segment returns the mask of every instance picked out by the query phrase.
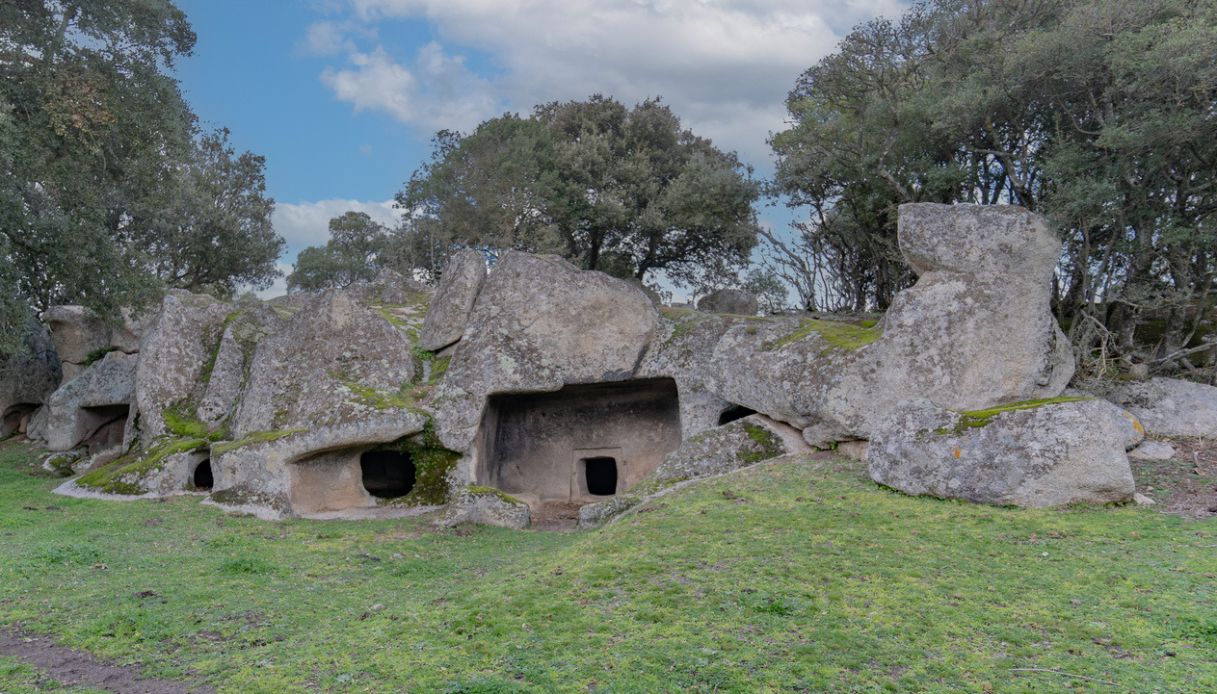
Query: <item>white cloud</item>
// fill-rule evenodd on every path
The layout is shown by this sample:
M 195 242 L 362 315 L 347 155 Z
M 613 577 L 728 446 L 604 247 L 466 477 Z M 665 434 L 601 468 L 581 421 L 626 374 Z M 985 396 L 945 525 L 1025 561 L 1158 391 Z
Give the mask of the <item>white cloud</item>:
M 413 67 L 400 65 L 381 45 L 367 53 L 355 51 L 349 53 L 347 66 L 341 69 L 327 68 L 321 75 L 321 79 L 339 99 L 353 104 L 357 112 L 365 110 L 382 110 L 401 122 L 434 131 L 441 129 L 467 129 L 496 113 L 500 104 L 490 84 L 466 69 L 463 56 L 448 55 L 438 43 L 431 42 L 418 51 Z
M 329 21 L 320 21 L 310 26 L 301 47 L 306 52 L 313 55 L 324 56 L 333 55 L 355 51 L 355 44 L 347 37 L 348 29 L 340 23 Z
M 304 247 L 322 245 L 329 239 L 328 221 L 350 210 L 366 213 L 375 221 L 388 226 L 396 226 L 401 217 L 399 211 L 394 209 L 392 200 L 382 202 L 334 199 L 293 204 L 277 202 L 272 219 L 273 228 L 287 241 L 289 270 L 296 253 Z
M 429 21 L 447 48 L 430 43 L 410 68 L 391 63 L 381 47 L 369 53 L 351 53 L 352 66 L 340 71 L 328 70 L 326 80 L 339 98 L 354 103 L 357 109 L 380 109 L 411 125 L 463 129 L 507 107 L 522 111 L 550 100 L 582 99 L 598 91 L 630 104 L 660 94 L 695 131 L 759 164 L 768 160 L 767 135 L 782 126 L 784 99 L 799 74 L 832 50 L 844 30 L 875 15 L 896 16 L 906 4 L 893 0 L 352 0 L 352 19 L 369 28 L 397 18 Z M 491 81 L 472 75 L 461 60 L 458 47 L 472 48 L 488 56 L 500 72 Z

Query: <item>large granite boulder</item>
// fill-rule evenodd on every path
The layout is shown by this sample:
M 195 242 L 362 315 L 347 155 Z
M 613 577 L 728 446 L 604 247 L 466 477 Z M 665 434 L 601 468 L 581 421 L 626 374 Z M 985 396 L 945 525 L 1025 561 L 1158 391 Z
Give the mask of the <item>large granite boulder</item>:
M 475 300 L 486 275 L 486 263 L 481 252 L 469 248 L 458 252 L 449 259 L 423 324 L 418 344 L 421 349 L 435 351 L 442 349 L 461 339 Z
M 713 390 L 726 399 L 801 427 L 809 444 L 823 445 L 840 439 L 867 438 L 903 400 L 920 397 L 951 409 L 978 409 L 1004 402 L 1057 396 L 1071 379 L 1074 366 L 1070 347 L 1049 309 L 1050 283 L 1059 242 L 1042 218 L 1021 208 L 1002 206 L 902 204 L 899 227 L 902 250 L 920 276 L 915 286 L 900 293 L 880 323 L 786 319 L 733 326 L 716 347 Z
M 105 443 L 105 447 L 117 446 L 126 438 L 124 433 L 134 395 L 138 357 L 114 350 L 88 366 L 76 377 L 57 389 L 49 396 L 46 408 L 46 422 L 41 428 L 46 447 L 52 451 L 65 451 L 73 449 L 94 435 L 107 424 L 116 423 L 114 433 Z
M 42 315 L 42 319 L 51 332 L 51 339 L 62 366 L 64 382 L 72 380 L 99 354 L 110 348 L 110 327 L 103 319 L 90 309 L 77 305 L 61 305 L 48 308 Z
M 868 471 L 876 482 L 912 495 L 926 495 L 999 505 L 1050 507 L 1078 503 L 1122 502 L 1131 499 L 1135 490 L 1126 450 L 1142 438 L 1140 426 L 1132 416 L 1104 400 L 1077 400 L 1017 403 L 985 411 L 963 413 L 947 410 L 924 400 L 903 403 L 872 435 L 867 453 Z
M 741 289 L 731 288 L 724 288 L 712 292 L 697 302 L 697 309 L 701 311 L 752 316 L 756 314 L 759 308 L 757 297 L 750 292 Z
M 483 283 L 445 378 L 428 404 L 435 407 L 437 431 L 447 447 L 464 451 L 474 439 L 486 399 L 491 393 L 556 391 L 564 385 L 628 380 L 636 376 L 641 361 L 661 326 L 657 309 L 641 290 L 627 282 L 598 272 L 584 272 L 560 258 L 505 252 Z
M 47 330 L 38 320 L 31 318 L 27 323 L 18 349 L 0 365 L 0 439 L 15 432 L 28 433 L 29 422 L 35 411 L 57 387 L 61 377 L 61 367 Z
M 208 374 L 206 384 L 195 412 L 196 418 L 211 429 L 217 429 L 233 415 L 244 391 L 251 368 L 256 348 L 262 339 L 279 331 L 287 322 L 271 307 L 260 302 L 251 302 L 240 307 L 226 318 L 222 335 Z
M 713 358 L 715 347 L 729 328 L 746 319 L 739 316 L 705 313 L 686 308 L 662 308 L 661 313 L 661 327 L 638 370 L 638 378 L 673 378 L 678 386 L 682 437 L 687 439 L 718 425 L 721 415 L 735 406 L 712 390 L 709 385 L 719 367 Z
M 217 354 L 227 318 L 236 310 L 232 305 L 204 295 L 198 295 L 180 290 L 172 290 L 166 296 L 141 345 L 136 380 L 136 401 L 139 412 L 141 434 L 149 441 L 170 432 L 165 420 L 165 413 L 172 408 L 188 411 L 202 395 Z
M 1108 399 L 1126 409 L 1138 418 L 1150 434 L 1165 436 L 1217 437 L 1217 387 L 1183 380 L 1159 377 L 1146 381 L 1126 384 L 1108 395 Z
M 412 394 L 417 369 L 413 338 L 425 312 L 425 306 L 364 305 L 359 291 L 332 290 L 311 296 L 287 321 L 281 329 L 258 342 L 249 371 L 248 383 L 233 420 L 233 435 L 238 439 L 259 432 L 292 429 L 310 429 L 349 422 L 382 410 L 407 410 L 415 406 Z

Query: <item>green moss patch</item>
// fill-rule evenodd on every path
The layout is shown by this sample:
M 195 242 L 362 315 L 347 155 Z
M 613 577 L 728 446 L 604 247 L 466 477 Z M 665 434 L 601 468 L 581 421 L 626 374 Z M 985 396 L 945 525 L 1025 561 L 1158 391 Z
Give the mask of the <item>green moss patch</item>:
M 446 374 L 451 363 L 451 356 L 435 357 L 431 362 L 431 369 L 428 381 L 428 385 L 433 385 L 438 383 Z
M 754 464 L 778 456 L 784 451 L 778 436 L 766 428 L 746 421 L 743 426 L 751 442 L 739 450 L 738 457 L 743 463 Z
M 87 354 L 81 366 L 89 366 L 99 361 L 112 351 L 117 351 L 117 348 L 108 346 L 93 350 Z
M 817 335 L 829 345 L 821 353 L 833 351 L 854 351 L 873 343 L 883 335 L 882 328 L 876 320 L 866 320 L 856 323 L 811 318 L 804 320 L 798 328 L 783 337 L 768 342 L 763 345 L 764 351 L 773 351 L 802 340 L 813 334 Z
M 213 441 L 225 438 L 226 432 L 222 430 L 213 431 L 194 415 L 192 404 L 184 401 L 162 411 L 162 418 L 168 431 L 175 436 L 181 438 L 195 438 Z
M 1052 398 L 1014 402 L 987 409 L 957 412 L 961 417 L 954 426 L 937 429 L 934 433 L 940 435 L 960 435 L 971 429 L 983 428 L 993 421 L 1001 413 L 1033 409 L 1047 405 L 1094 400 L 1089 396 L 1060 396 Z
M 132 480 L 160 468 L 166 459 L 172 455 L 200 450 L 209 446 L 210 441 L 202 438 L 162 438 L 146 451 L 129 453 L 83 475 L 77 481 L 78 486 L 96 489 L 108 493 L 134 495 L 145 493 L 145 489 Z
M 428 422 L 422 433 L 399 442 L 389 447 L 407 453 L 415 467 L 415 485 L 407 495 L 389 501 L 388 503 L 407 505 L 440 505 L 448 502 L 450 489 L 448 475 L 461 457 L 460 453 L 444 448 L 434 430 L 433 424 Z
M 418 404 L 428 392 L 426 387 L 418 386 L 412 383 L 403 383 L 397 391 L 382 390 L 353 381 L 339 379 L 342 383 L 353 395 L 357 402 L 377 410 L 401 409 L 414 411 L 418 411 Z
M 524 504 L 525 502 L 498 489 L 493 487 L 476 485 L 470 485 L 465 488 L 465 492 L 474 496 L 493 496 L 506 503 L 513 504 Z
M 261 431 L 251 433 L 236 441 L 224 441 L 216 443 L 212 446 L 212 453 L 217 456 L 247 446 L 275 441 L 295 434 L 308 432 L 308 429 L 292 429 Z

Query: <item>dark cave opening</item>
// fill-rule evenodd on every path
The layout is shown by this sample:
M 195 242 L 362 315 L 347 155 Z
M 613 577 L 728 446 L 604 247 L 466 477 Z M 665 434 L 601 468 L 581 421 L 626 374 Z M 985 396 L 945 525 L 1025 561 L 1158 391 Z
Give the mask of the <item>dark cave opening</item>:
M 210 459 L 205 459 L 195 467 L 193 475 L 193 485 L 196 490 L 206 491 L 211 489 L 214 485 L 214 478 Z
M 618 476 L 616 459 L 609 457 L 592 457 L 584 459 L 585 476 L 587 488 L 589 495 L 603 496 L 615 495 L 617 488 Z
M 409 455 L 405 452 L 389 450 L 379 450 L 362 453 L 360 459 L 363 488 L 374 497 L 390 499 L 405 496 L 414 488 L 416 476 L 416 468 Z
M 757 413 L 754 410 L 740 405 L 734 405 L 724 411 L 719 415 L 718 425 L 721 426 Z

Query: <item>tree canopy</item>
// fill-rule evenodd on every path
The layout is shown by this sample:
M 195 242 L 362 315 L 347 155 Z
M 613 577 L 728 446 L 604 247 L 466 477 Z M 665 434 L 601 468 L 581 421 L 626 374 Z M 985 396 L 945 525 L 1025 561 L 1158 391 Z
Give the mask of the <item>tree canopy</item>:
M 293 271 L 288 278 L 289 290 L 313 290 L 335 287 L 345 287 L 355 282 L 373 280 L 386 261 L 386 251 L 389 245 L 389 230 L 364 212 L 349 211 L 330 220 L 328 226 L 331 237 L 323 247 L 308 247 L 299 253 Z
M 236 156 L 223 133 L 199 138 L 193 114 L 168 71 L 193 49 L 195 37 L 183 13 L 168 0 L 12 0 L 0 4 L 0 260 L 3 299 L 18 313 L 23 304 L 42 309 L 55 303 L 81 303 L 112 317 L 118 307 L 139 305 L 153 298 L 164 285 L 229 292 L 240 282 L 266 286 L 272 278 L 280 243 L 268 227 L 272 202 L 263 196 L 263 160 L 248 153 Z
M 896 205 L 910 201 L 1016 203 L 1048 215 L 1067 244 L 1058 276 L 1057 310 L 1084 354 L 1115 354 L 1169 368 L 1190 368 L 1186 353 L 1213 305 L 1214 225 L 1217 206 L 1217 3 L 1209 0 L 932 0 L 916 4 L 900 21 L 874 20 L 859 27 L 829 56 L 803 74 L 787 100 L 793 126 L 771 139 L 779 163 L 772 190 L 806 213 L 793 243 L 773 238 L 768 248 L 778 270 L 794 281 L 808 308 L 884 306 L 912 278 L 895 248 Z M 1168 326 L 1149 353 L 1138 352 L 1133 335 L 1151 319 Z
M 402 233 L 413 237 L 404 243 L 417 267 L 434 271 L 453 248 L 515 249 L 560 254 L 586 268 L 641 279 L 660 269 L 678 284 L 697 284 L 709 277 L 735 271 L 746 264 L 758 232 L 753 206 L 760 188 L 734 154 L 720 151 L 711 142 L 683 128 L 678 117 L 656 99 L 629 108 L 612 99 L 597 95 L 587 100 L 540 105 L 528 118 L 510 114 L 484 122 L 468 135 L 445 131 L 436 136 L 432 160 L 415 172 L 396 199 L 407 215 Z

